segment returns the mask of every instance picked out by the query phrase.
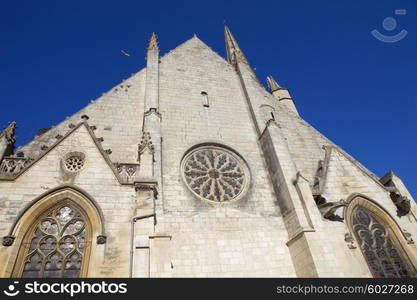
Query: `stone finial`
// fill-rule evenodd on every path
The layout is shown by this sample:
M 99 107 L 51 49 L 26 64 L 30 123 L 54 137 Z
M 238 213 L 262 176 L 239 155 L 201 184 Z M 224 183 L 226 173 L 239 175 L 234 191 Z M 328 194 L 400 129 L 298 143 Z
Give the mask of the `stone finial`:
M 147 50 L 150 51 L 150 50 L 154 50 L 159 51 L 158 40 L 157 35 L 153 32 L 150 38 Z
M 13 144 L 16 140 L 15 136 L 16 122 L 14 121 L 10 122 L 9 122 L 7 127 L 6 127 L 2 133 L 0 133 L 0 138 L 2 134 L 4 136 L 7 142 L 7 144 Z
M 282 89 L 282 88 L 275 80 L 272 76 L 268 76 L 267 78 L 267 82 L 270 93 L 272 93 L 277 90 Z
M 81 119 L 83 119 L 83 121 L 87 121 L 89 118 L 89 116 L 85 114 L 81 116 Z

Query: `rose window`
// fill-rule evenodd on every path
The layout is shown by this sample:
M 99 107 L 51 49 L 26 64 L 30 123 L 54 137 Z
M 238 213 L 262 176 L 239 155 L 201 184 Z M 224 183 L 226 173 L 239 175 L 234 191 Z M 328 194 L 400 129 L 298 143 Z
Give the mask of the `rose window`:
M 85 155 L 82 153 L 76 152 L 72 152 L 74 153 L 69 153 L 63 160 L 63 164 L 66 170 L 70 172 L 77 172 L 81 170 L 84 167 L 85 163 Z
M 183 165 L 183 174 L 188 187 L 198 196 L 210 200 L 220 202 L 232 200 L 237 198 L 242 195 L 246 187 L 248 179 L 246 166 L 236 155 L 225 149 L 212 147 L 214 148 L 208 148 L 198 149 L 192 152 L 185 157 Z

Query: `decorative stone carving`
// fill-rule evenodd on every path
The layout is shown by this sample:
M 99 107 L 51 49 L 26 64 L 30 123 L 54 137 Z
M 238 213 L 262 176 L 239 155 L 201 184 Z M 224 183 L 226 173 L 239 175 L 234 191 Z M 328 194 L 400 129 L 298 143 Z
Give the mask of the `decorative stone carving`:
M 105 153 L 109 155 L 112 154 L 112 150 L 111 149 L 107 149 L 103 151 L 105 152 Z
M 64 170 L 72 173 L 76 173 L 78 172 L 84 167 L 85 163 L 85 154 L 80 152 L 71 152 L 64 156 L 62 160 L 62 164 L 64 168 Z
M 139 164 L 130 164 L 118 163 L 114 163 L 115 166 L 121 177 L 127 180 L 128 181 L 132 181 L 136 174 L 138 173 L 139 169 Z
M 345 237 L 344 239 L 347 244 L 348 248 L 351 249 L 356 249 L 357 247 L 355 243 L 355 241 L 351 234 L 349 233 L 345 233 Z
M 75 125 L 73 123 L 69 123 L 71 124 L 68 124 L 68 127 L 71 129 L 75 128 Z
M 154 146 L 152 142 L 151 137 L 149 132 L 143 132 L 141 140 L 138 146 L 138 149 L 139 155 L 143 153 L 146 149 L 148 149 L 150 153 L 154 153 Z
M 399 193 L 397 189 L 394 191 L 390 192 L 390 196 L 392 200 L 396 206 L 400 215 L 404 215 L 408 214 L 411 208 L 411 204 L 409 199 L 407 197 L 403 196 Z
M 412 238 L 411 232 L 410 234 L 406 229 L 403 229 L 402 231 L 405 238 L 408 244 L 414 244 L 414 240 Z
M 63 136 L 60 134 L 59 134 L 54 137 L 57 139 L 61 139 Z
M 157 183 L 155 182 L 143 182 L 139 183 L 136 183 L 135 186 L 135 191 L 153 191 L 154 200 L 155 199 L 157 199 L 158 194 L 157 187 Z
M 17 174 L 23 170 L 27 165 L 29 165 L 32 160 L 33 159 L 29 159 L 21 157 L 5 157 L 2 161 L 0 165 L 0 174 Z
M 97 139 L 98 142 L 103 142 L 104 140 L 104 138 L 102 137 L 98 138 Z
M 335 215 L 334 214 L 339 208 L 348 206 L 347 205 L 347 203 L 342 199 L 337 202 L 325 202 L 321 204 L 318 205 L 318 207 L 323 217 L 327 219 L 333 219 Z M 323 198 L 320 194 L 320 198 L 324 199 L 324 201 L 326 201 L 325 198 Z
M 157 111 L 157 108 L 149 108 L 149 110 L 145 112 L 144 116 L 146 117 L 152 114 L 154 114 L 159 118 L 161 118 L 161 114 Z
M 246 189 L 249 181 L 247 168 L 241 159 L 228 150 L 217 147 L 204 147 L 193 151 L 184 158 L 182 166 L 184 179 L 189 189 L 196 195 L 201 198 L 218 202 L 222 202 L 236 199 L 242 195 Z
M 94 126 L 90 126 L 90 129 L 94 131 L 95 129 L 96 131 L 97 127 L 93 125 Z M 106 130 L 106 129 L 105 128 L 105 130 Z
M 85 114 L 81 116 L 81 120 L 82 118 L 85 122 L 86 121 L 89 119 L 89 116 Z
M 49 131 L 51 128 L 40 128 L 39 130 L 38 128 L 37 135 L 38 136 L 40 136 Z
M 313 194 L 317 195 L 321 193 L 322 187 L 325 180 L 325 171 L 326 167 L 324 162 L 323 160 L 319 160 L 318 165 L 315 176 L 313 186 Z
M 42 145 L 41 148 L 41 150 L 46 151 L 49 147 L 46 145 Z
M 97 238 L 97 244 L 102 245 L 100 244 L 105 244 L 107 240 L 107 237 L 104 235 L 98 235 Z
M 16 123 L 14 120 L 13 122 L 9 122 L 7 127 L 6 127 L 2 133 L 0 133 L 0 138 L 2 134 L 4 136 L 6 140 L 7 144 L 14 144 L 14 143 L 16 140 L 15 135 Z
M 6 247 L 8 247 L 12 245 L 15 239 L 15 237 L 13 236 L 4 236 L 3 238 L 2 245 Z
M 314 195 L 313 197 L 317 205 L 319 206 L 327 202 L 326 198 L 319 194 L 320 195 Z

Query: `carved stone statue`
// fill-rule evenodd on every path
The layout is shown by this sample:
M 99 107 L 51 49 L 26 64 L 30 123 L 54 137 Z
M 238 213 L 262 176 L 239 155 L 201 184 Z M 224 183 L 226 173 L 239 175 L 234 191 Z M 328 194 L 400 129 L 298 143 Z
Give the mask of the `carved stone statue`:
M 3 132 L 4 135 L 8 144 L 12 144 L 14 143 L 16 139 L 15 138 L 15 134 L 16 122 L 14 121 L 10 122 L 9 121 L 8 125 Z

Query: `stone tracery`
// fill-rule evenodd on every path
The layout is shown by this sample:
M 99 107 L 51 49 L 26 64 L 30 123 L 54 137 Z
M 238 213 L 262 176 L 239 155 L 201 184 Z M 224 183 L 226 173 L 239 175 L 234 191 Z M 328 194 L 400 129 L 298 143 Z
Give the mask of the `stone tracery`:
M 27 248 L 23 264 L 22 277 L 29 277 L 33 278 L 42 277 L 79 277 L 86 245 L 87 228 L 85 219 L 81 213 L 73 206 L 68 202 L 49 210 L 40 218 L 31 234 L 31 236 L 27 243 Z
M 402 255 L 397 249 L 393 242 L 392 238 L 384 226 L 369 212 L 365 209 L 357 205 L 353 212 L 352 220 L 353 230 L 358 241 L 359 246 L 361 249 L 371 271 L 374 277 L 388 277 L 392 278 L 397 277 L 410 277 L 411 275 Z
M 197 195 L 205 199 L 219 202 L 228 201 L 236 198 L 241 195 L 246 185 L 247 177 L 245 173 L 245 169 L 241 162 L 233 155 L 229 152 L 219 148 L 203 148 L 193 152 L 185 158 L 184 171 L 185 180 L 189 188 Z

